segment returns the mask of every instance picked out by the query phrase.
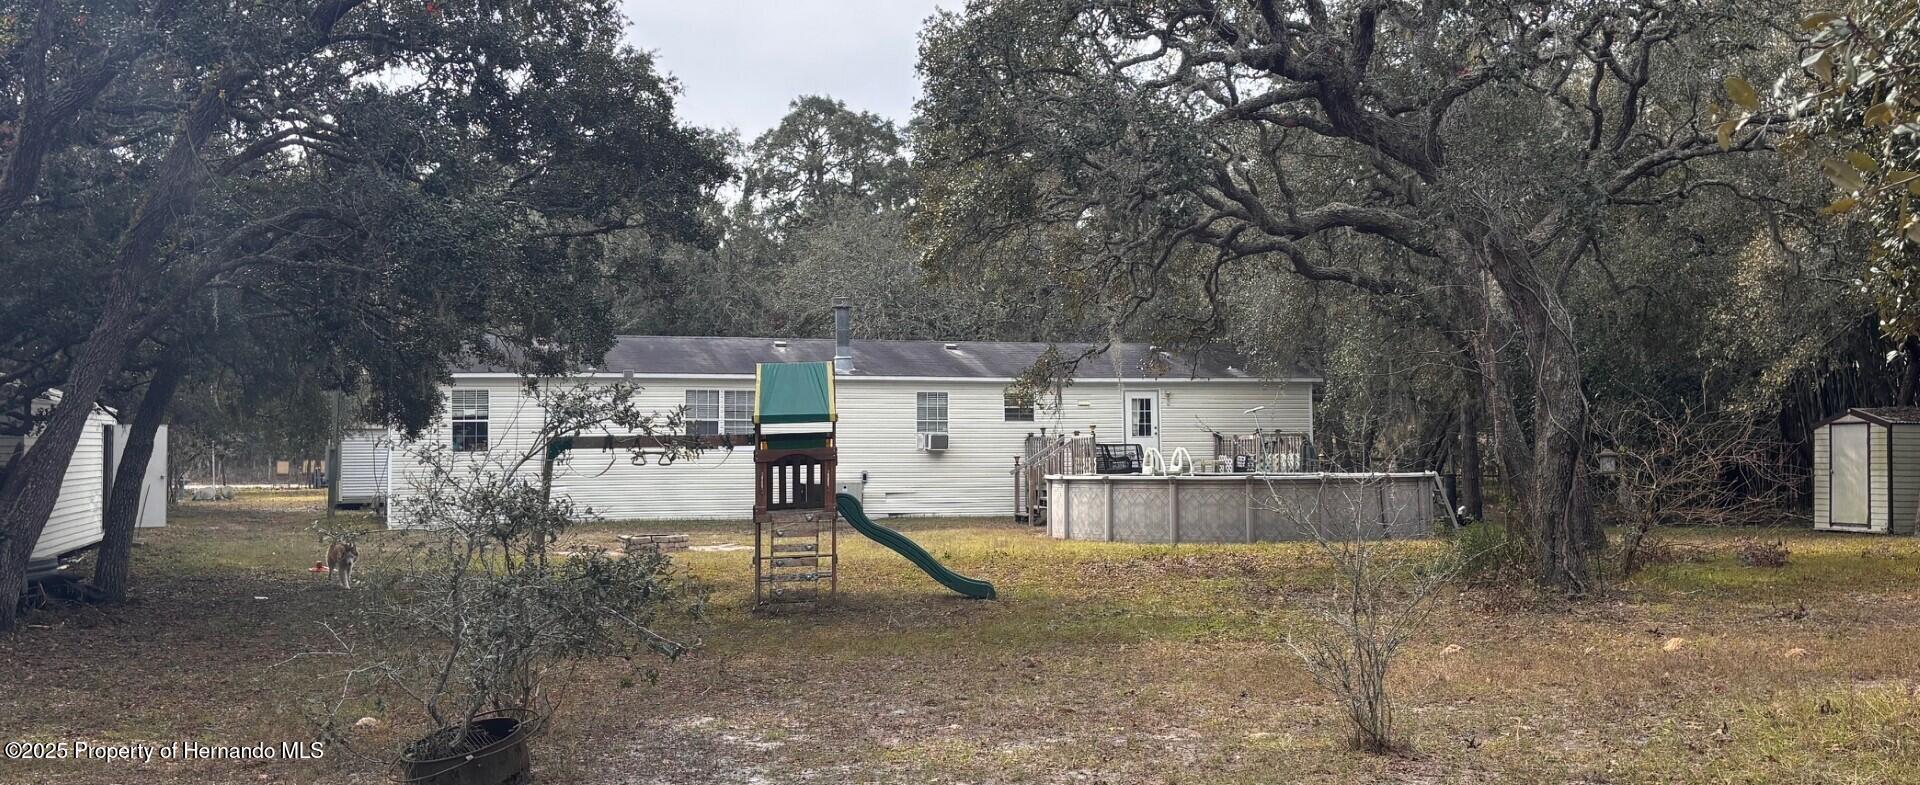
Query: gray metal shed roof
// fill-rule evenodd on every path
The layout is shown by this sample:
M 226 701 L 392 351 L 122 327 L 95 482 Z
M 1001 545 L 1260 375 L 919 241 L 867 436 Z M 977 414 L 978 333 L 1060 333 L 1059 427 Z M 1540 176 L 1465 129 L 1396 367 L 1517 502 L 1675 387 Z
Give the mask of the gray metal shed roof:
M 1894 407 L 1862 407 L 1850 408 L 1822 422 L 1823 425 L 1850 414 L 1881 425 L 1920 423 L 1920 407 L 1912 406 L 1898 406 Z
M 750 337 L 619 336 L 597 372 L 663 375 L 752 375 L 758 362 L 832 361 L 835 347 L 832 339 L 781 339 Z M 1091 348 L 1092 344 L 976 341 L 949 341 L 853 340 L 853 377 L 901 377 L 1006 379 L 1021 375 L 1052 346 L 1061 358 L 1070 359 Z M 1292 367 L 1266 376 L 1246 367 L 1246 361 L 1219 351 L 1190 355 L 1164 352 L 1147 343 L 1115 343 L 1122 379 L 1258 379 L 1263 378 L 1318 379 L 1317 375 Z M 1082 360 L 1075 378 L 1113 378 L 1115 367 L 1107 353 Z M 498 372 L 506 369 L 469 366 L 458 373 Z

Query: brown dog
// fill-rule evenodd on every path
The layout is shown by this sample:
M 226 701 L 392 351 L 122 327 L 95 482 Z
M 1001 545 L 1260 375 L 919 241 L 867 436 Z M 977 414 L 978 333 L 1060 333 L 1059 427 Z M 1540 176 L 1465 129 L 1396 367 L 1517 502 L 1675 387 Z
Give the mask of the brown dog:
M 351 589 L 351 574 L 357 558 L 357 547 L 351 542 L 335 542 L 330 546 L 327 556 L 327 566 L 330 570 L 332 582 L 345 589 Z

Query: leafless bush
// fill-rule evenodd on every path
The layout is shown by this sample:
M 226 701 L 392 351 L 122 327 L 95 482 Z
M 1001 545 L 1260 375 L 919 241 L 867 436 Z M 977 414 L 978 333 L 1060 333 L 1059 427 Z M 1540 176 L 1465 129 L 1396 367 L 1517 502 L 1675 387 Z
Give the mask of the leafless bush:
M 1390 677 L 1397 655 L 1428 618 L 1433 595 L 1452 575 L 1451 563 L 1434 560 L 1425 551 L 1388 540 L 1380 516 L 1370 515 L 1367 501 L 1382 499 L 1375 481 L 1337 482 L 1324 478 L 1312 501 L 1300 502 L 1300 494 L 1269 493 L 1270 508 L 1295 521 L 1330 560 L 1337 576 L 1330 593 L 1307 607 L 1312 621 L 1308 629 L 1287 635 L 1286 643 L 1318 685 L 1341 701 L 1354 731 L 1352 746 L 1370 753 L 1392 753 L 1405 748 L 1396 732 Z
M 1785 496 L 1799 479 L 1783 459 L 1785 447 L 1752 418 L 1736 414 L 1708 414 L 1696 409 L 1669 410 L 1648 401 L 1616 406 L 1595 422 L 1616 452 L 1611 494 L 1602 498 L 1614 521 L 1625 526 L 1626 533 L 1617 551 L 1617 567 L 1621 575 L 1630 575 L 1647 564 L 1650 551 L 1659 549 L 1657 530 L 1674 525 L 1733 526 L 1775 521 L 1785 507 Z
M 1786 566 L 1789 560 L 1790 551 L 1784 540 L 1764 540 L 1756 538 L 1740 538 L 1735 544 L 1735 555 L 1737 562 L 1746 567 L 1765 567 L 1776 568 Z
M 1714 556 L 1712 549 L 1695 544 L 1677 542 L 1649 534 L 1640 539 L 1636 559 L 1639 566 L 1648 566 L 1686 564 L 1698 564 L 1710 561 Z

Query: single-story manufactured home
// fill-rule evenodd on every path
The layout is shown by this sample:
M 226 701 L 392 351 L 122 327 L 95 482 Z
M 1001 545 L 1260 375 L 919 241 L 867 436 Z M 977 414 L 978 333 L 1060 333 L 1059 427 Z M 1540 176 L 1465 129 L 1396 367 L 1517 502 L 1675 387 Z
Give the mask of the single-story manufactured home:
M 1813 444 L 1813 528 L 1823 530 L 1902 534 L 1914 534 L 1920 511 L 1920 407 L 1851 408 L 1816 426 Z
M 975 516 L 1014 514 L 1013 469 L 1031 434 L 1095 432 L 1101 442 L 1127 442 L 1169 453 L 1184 447 L 1195 459 L 1212 456 L 1215 433 L 1290 432 L 1311 436 L 1313 392 L 1320 378 L 1299 371 L 1263 376 L 1231 358 L 1174 354 L 1143 343 L 1122 343 L 1079 364 L 1077 375 L 1054 396 L 1032 402 L 1008 395 L 1008 387 L 1050 349 L 1070 357 L 1090 347 L 1018 342 L 855 340 L 846 337 L 844 309 L 838 339 L 782 339 L 747 337 L 623 336 L 585 380 L 630 381 L 641 386 L 641 406 L 663 412 L 684 408 L 686 427 L 696 435 L 751 435 L 756 366 L 761 363 L 831 361 L 837 368 L 839 478 L 872 515 Z M 751 447 L 717 448 L 674 464 L 634 466 L 625 452 L 572 451 L 555 468 L 552 490 L 609 519 L 741 519 L 750 516 L 754 495 Z M 453 454 L 524 449 L 543 416 L 520 375 L 504 369 L 472 367 L 454 373 L 446 416 L 419 438 L 446 446 Z M 391 504 L 401 509 L 424 471 L 415 449 L 401 442 L 391 457 Z

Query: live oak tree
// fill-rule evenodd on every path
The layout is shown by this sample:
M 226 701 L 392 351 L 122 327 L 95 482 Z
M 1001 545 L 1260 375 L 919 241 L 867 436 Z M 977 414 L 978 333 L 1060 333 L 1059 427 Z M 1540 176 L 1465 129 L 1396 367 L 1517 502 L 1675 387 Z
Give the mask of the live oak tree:
M 786 117 L 738 153 L 741 194 L 733 204 L 703 212 L 720 242 L 713 248 L 666 246 L 648 240 L 623 242 L 618 252 L 650 270 L 648 275 L 622 282 L 622 330 L 682 334 L 829 336 L 832 322 L 826 304 L 839 297 L 851 298 L 856 307 L 853 329 L 860 339 L 944 339 L 1063 340 L 1081 338 L 1085 327 L 1062 308 L 1060 287 L 1041 276 L 1017 275 L 998 282 L 981 279 L 933 279 L 907 229 L 917 190 L 907 156 L 907 133 L 889 119 L 851 108 L 831 97 L 810 95 L 795 98 Z
M 1495 449 L 1533 545 L 1532 573 L 1540 583 L 1574 593 L 1591 588 L 1594 550 L 1604 543 L 1586 478 L 1590 429 L 1577 328 L 1565 288 L 1628 213 L 1682 204 L 1716 186 L 1718 160 L 1771 149 L 1773 126 L 1764 119 L 1717 138 L 1715 70 L 1764 48 L 1767 12 L 1749 4 L 1563 3 L 1217 0 L 1017 0 L 979 4 L 936 18 L 922 46 L 926 94 L 916 135 L 916 164 L 926 172 L 916 224 L 933 263 L 953 275 L 988 275 L 1009 265 L 1041 264 L 1066 276 L 1085 297 L 1114 304 L 1124 318 L 1173 290 L 1199 291 L 1206 307 L 1190 320 L 1197 330 L 1217 329 L 1222 276 L 1241 265 L 1267 265 L 1307 279 L 1355 287 L 1383 306 L 1415 311 L 1453 342 L 1477 375 Z
M 756 138 L 747 151 L 747 162 L 743 169 L 743 199 L 750 208 L 781 228 L 824 217 L 841 208 L 872 212 L 903 208 L 912 196 L 903 135 L 891 121 L 870 112 L 855 111 L 829 96 L 807 95 L 796 98 L 779 124 Z
M 9 278 L 45 268 L 69 273 L 66 296 L 44 301 L 7 300 L 0 372 L 15 400 L 57 387 L 64 395 L 0 486 L 0 597 L 14 596 L 89 408 L 141 343 L 185 315 L 216 309 L 291 325 L 285 350 L 322 358 L 332 372 L 315 381 L 334 386 L 362 377 L 371 390 L 367 416 L 413 430 L 427 423 L 438 404 L 437 384 L 455 358 L 468 351 L 548 373 L 605 349 L 612 328 L 602 292 L 613 271 L 602 250 L 605 237 L 629 231 L 697 241 L 703 228 L 691 216 L 728 172 L 713 140 L 674 119 L 671 92 L 645 56 L 621 45 L 622 22 L 610 3 L 531 0 L 478 4 L 364 0 L 214 4 L 171 2 L 140 4 L 14 0 L 0 3 L 0 119 L 7 131 L 0 135 L 0 266 Z M 12 625 L 13 603 L 0 603 L 0 630 Z

